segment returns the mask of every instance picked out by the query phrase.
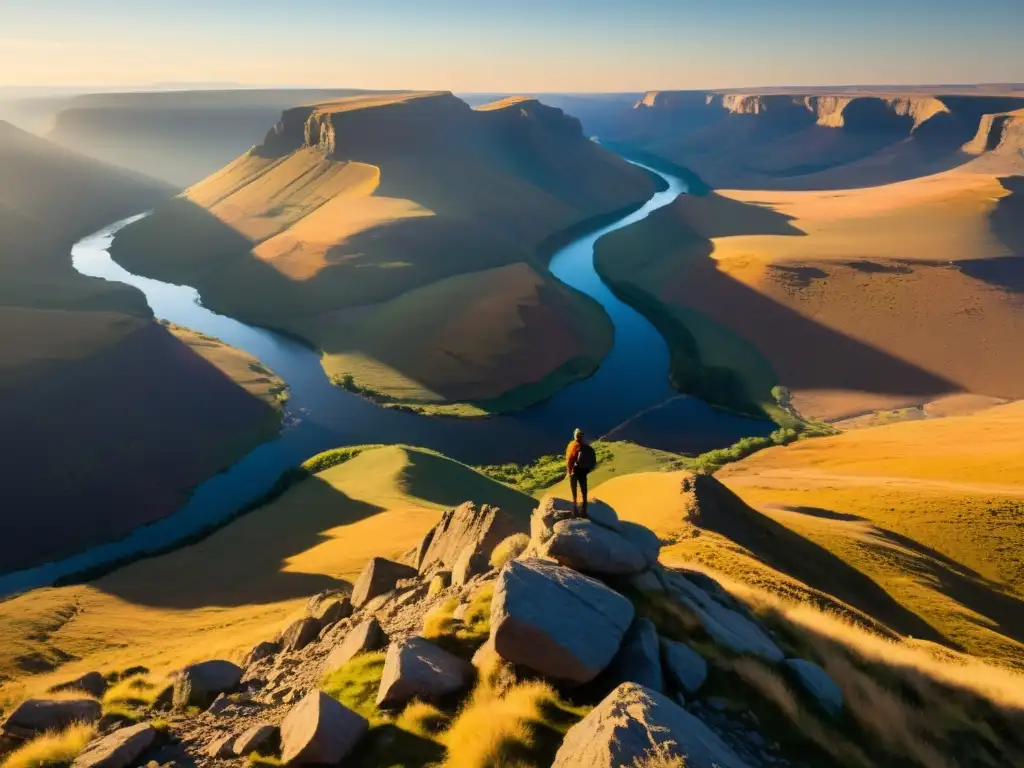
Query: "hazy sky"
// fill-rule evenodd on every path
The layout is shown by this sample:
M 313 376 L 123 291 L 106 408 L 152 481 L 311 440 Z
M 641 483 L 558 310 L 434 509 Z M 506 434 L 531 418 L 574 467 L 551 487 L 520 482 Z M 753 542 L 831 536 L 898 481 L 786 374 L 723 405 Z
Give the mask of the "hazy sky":
M 948 83 L 1024 81 L 1024 0 L 707 0 L 343 0 L 0 0 L 0 85 L 132 86 L 163 82 L 235 82 L 247 84 L 507 91 L 622 90 L 867 83 Z

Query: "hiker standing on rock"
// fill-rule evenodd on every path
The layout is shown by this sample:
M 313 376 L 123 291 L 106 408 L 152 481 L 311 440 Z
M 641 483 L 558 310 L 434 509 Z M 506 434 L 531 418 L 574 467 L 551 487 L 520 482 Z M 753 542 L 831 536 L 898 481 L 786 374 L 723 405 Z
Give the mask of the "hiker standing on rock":
M 593 448 L 589 443 L 585 442 L 583 432 L 577 428 L 574 433 L 574 439 L 567 445 L 566 456 L 567 475 L 570 481 L 574 510 L 578 514 L 586 516 L 588 498 L 587 475 L 596 467 L 596 454 Z M 582 494 L 582 508 L 577 504 L 578 487 Z

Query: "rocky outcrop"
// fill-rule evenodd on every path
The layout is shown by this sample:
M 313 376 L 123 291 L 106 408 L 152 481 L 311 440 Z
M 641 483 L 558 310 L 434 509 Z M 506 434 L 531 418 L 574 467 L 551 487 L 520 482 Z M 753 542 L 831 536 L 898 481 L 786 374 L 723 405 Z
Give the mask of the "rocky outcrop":
M 663 695 L 631 682 L 619 686 L 582 720 L 570 729 L 556 755 L 552 768 L 619 768 L 623 766 L 644 765 L 646 759 L 657 765 L 681 765 L 687 768 L 745 768 L 746 764 L 712 731 L 699 719 Z
M 418 573 L 415 569 L 407 565 L 379 557 L 374 557 L 366 565 L 355 583 L 351 597 L 351 602 L 354 607 L 361 607 L 371 600 L 385 594 L 394 589 L 400 580 L 417 577 Z
M 264 745 L 273 739 L 279 732 L 278 726 L 261 723 L 250 727 L 232 739 L 231 752 L 234 756 L 245 757 L 257 751 Z
M 556 679 L 579 683 L 589 682 L 606 668 L 617 652 L 634 616 L 634 608 L 628 600 L 602 583 L 563 566 L 536 559 L 526 559 L 507 562 L 499 574 L 491 606 L 491 639 L 498 654 L 511 663 L 524 666 L 538 673 Z
M 127 768 L 134 763 L 141 754 L 152 745 L 156 737 L 156 731 L 149 723 L 142 723 L 128 727 L 121 728 L 90 744 L 72 763 L 72 768 Z
M 658 633 L 653 622 L 645 618 L 637 618 L 627 633 L 620 649 L 609 668 L 610 679 L 617 683 L 632 682 L 658 692 L 664 692 L 664 677 Z
M 282 762 L 286 765 L 334 765 L 340 763 L 355 747 L 368 729 L 368 721 L 321 691 L 315 691 L 310 693 L 290 711 L 280 726 L 282 750 Z
M 280 642 L 276 641 L 262 641 L 255 646 L 246 656 L 242 666 L 247 668 L 253 664 L 262 660 L 273 656 L 280 652 L 281 648 Z
M 662 638 L 661 645 L 663 665 L 667 678 L 679 689 L 688 694 L 695 694 L 708 678 L 708 664 L 701 655 L 683 643 Z
M 280 643 L 283 652 L 294 652 L 300 650 L 316 639 L 323 625 L 317 618 L 304 618 L 295 621 L 286 628 L 281 637 Z
M 818 665 L 804 659 L 794 658 L 786 660 L 787 666 L 794 672 L 797 679 L 800 683 L 817 701 L 820 706 L 829 714 L 834 717 L 838 717 L 842 712 L 844 705 L 844 699 L 842 691 L 830 676 Z
M 465 660 L 451 654 L 422 637 L 413 637 L 390 644 L 376 701 L 378 707 L 385 709 L 397 708 L 414 698 L 426 701 L 435 701 L 466 687 L 472 678 L 472 667 Z
M 96 722 L 101 717 L 102 709 L 99 702 L 91 698 L 68 698 L 59 700 L 41 699 L 29 699 L 21 703 L 6 719 L 0 727 L 0 731 L 5 735 L 23 739 L 27 739 L 48 731 L 58 731 L 76 722 L 89 723 Z
M 386 641 L 386 637 L 376 617 L 370 617 L 351 629 L 340 643 L 330 653 L 323 664 L 323 672 L 327 674 L 340 668 L 358 654 L 376 650 L 382 647 Z
M 424 539 L 425 546 L 421 544 L 423 553 L 418 562 L 419 572 L 427 574 L 439 569 L 450 570 L 453 574 L 453 582 L 460 583 L 460 578 L 466 579 L 488 570 L 490 557 L 494 549 L 505 539 L 518 533 L 528 533 L 528 522 L 521 517 L 487 505 L 478 508 L 474 504 L 467 502 L 454 509 L 444 512 L 440 521 Z
M 582 572 L 595 574 L 627 576 L 638 574 L 647 569 L 650 563 L 641 551 L 616 531 L 586 520 L 570 520 L 556 523 L 551 537 L 542 548 L 543 554 L 561 564 Z
M 784 654 L 761 627 L 737 611 L 723 606 L 706 592 L 678 574 L 672 574 L 669 578 L 674 594 L 680 602 L 692 611 L 708 633 L 717 643 L 724 646 L 736 654 L 753 654 L 773 662 L 783 661 Z
M 173 704 L 176 709 L 191 706 L 208 707 L 219 694 L 232 692 L 238 685 L 243 675 L 242 669 L 229 661 L 221 660 L 212 660 L 186 666 L 179 674 L 175 681 L 173 695 Z

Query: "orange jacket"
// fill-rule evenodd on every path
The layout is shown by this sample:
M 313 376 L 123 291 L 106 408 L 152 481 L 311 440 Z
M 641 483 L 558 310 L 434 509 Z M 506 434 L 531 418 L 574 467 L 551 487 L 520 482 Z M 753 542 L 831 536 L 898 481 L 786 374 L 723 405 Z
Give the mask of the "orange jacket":
M 575 439 L 569 443 L 566 450 L 566 466 L 568 471 L 572 471 L 580 453 L 582 443 Z

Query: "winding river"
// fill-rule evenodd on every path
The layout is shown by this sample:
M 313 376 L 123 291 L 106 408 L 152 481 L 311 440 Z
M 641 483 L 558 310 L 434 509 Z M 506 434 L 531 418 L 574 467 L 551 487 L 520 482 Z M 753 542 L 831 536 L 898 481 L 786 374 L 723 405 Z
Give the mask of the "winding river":
M 272 331 L 250 326 L 202 307 L 198 291 L 132 274 L 112 260 L 108 252 L 116 233 L 147 214 L 120 221 L 78 242 L 72 250 L 73 266 L 83 274 L 134 286 L 143 292 L 156 317 L 213 336 L 246 351 L 276 372 L 291 388 L 284 428 L 277 439 L 263 444 L 223 472 L 200 484 L 186 505 L 172 515 L 136 530 L 120 540 L 100 545 L 54 563 L 0 576 L 0 596 L 48 584 L 83 571 L 168 547 L 225 518 L 269 489 L 281 472 L 318 452 L 338 446 L 372 443 L 401 443 L 431 448 L 470 464 L 487 464 L 530 460 L 542 454 L 560 452 L 577 425 L 592 437 L 607 436 L 677 452 L 698 452 L 732 443 L 742 436 L 768 433 L 772 424 L 717 411 L 695 398 L 678 395 L 668 383 L 669 352 L 662 337 L 644 317 L 614 296 L 593 268 L 594 245 L 602 236 L 639 221 L 687 191 L 684 180 L 647 168 L 669 184 L 640 209 L 567 244 L 553 256 L 549 269 L 563 282 L 591 296 L 603 306 L 615 326 L 615 344 L 594 375 L 565 388 L 545 402 L 513 414 L 476 419 L 437 418 L 383 408 L 331 384 L 321 368 L 318 352 Z

